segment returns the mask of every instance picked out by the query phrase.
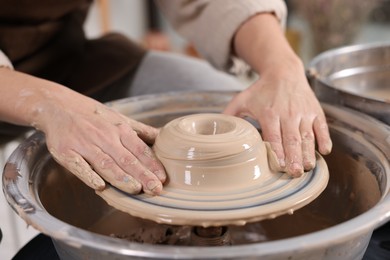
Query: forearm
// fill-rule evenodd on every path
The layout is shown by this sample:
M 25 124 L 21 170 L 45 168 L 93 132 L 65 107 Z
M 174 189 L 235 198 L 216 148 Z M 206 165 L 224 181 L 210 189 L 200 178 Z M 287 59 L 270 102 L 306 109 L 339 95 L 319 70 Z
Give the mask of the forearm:
M 216 67 L 222 69 L 229 71 L 232 65 L 232 41 L 236 31 L 248 18 L 261 13 L 270 13 L 274 14 L 278 22 L 282 27 L 285 23 L 287 14 L 287 9 L 284 1 L 280 0 L 223 0 L 218 1 L 212 0 L 176 0 L 172 1 L 156 0 L 173 27 L 196 47 L 199 53 Z
M 236 33 L 233 42 L 235 54 L 247 62 L 261 77 L 248 88 L 236 96 L 227 106 L 225 113 L 237 115 L 245 115 L 256 119 L 260 124 L 264 141 L 269 142 L 279 161 L 279 165 L 283 168 L 292 176 L 299 176 L 303 174 L 304 170 L 308 171 L 314 167 L 316 162 L 315 147 L 315 141 L 317 141 L 319 153 L 327 154 L 331 151 L 332 145 L 330 138 L 325 116 L 320 105 L 308 83 L 305 76 L 303 63 L 290 47 L 276 18 L 270 13 L 264 13 L 254 16 L 242 24 Z
M 265 74 L 269 72 L 282 72 L 287 68 L 297 70 L 303 73 L 303 65 L 301 61 L 294 52 L 285 38 L 283 30 L 275 16 L 270 13 L 262 13 L 252 17 L 243 24 L 238 30 L 235 35 L 233 43 L 235 54 L 244 60 L 259 74 Z
M 51 118 L 55 116 L 56 112 L 66 108 L 66 105 L 72 106 L 77 104 L 75 99 L 77 99 L 79 95 L 75 92 L 58 84 L 5 68 L 0 68 L 0 120 L 18 125 L 31 126 L 41 129 L 48 125 Z

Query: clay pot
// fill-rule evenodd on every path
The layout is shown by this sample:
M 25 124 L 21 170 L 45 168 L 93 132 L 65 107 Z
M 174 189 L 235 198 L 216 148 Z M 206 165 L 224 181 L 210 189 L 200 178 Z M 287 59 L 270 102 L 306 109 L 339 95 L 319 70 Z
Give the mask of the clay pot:
M 240 118 L 219 113 L 199 113 L 183 116 L 172 120 L 162 127 L 153 146 L 156 155 L 165 167 L 167 174 L 167 179 L 162 192 L 159 196 L 153 196 L 143 193 L 135 195 L 128 194 L 109 185 L 102 191 L 97 192 L 107 203 L 115 208 L 134 216 L 154 221 L 161 224 L 198 226 L 205 227 L 232 225 L 241 225 L 293 212 L 309 203 L 319 196 L 327 185 L 329 177 L 328 169 L 324 159 L 317 153 L 316 167 L 296 178 L 292 177 L 278 169 L 276 155 L 269 149 L 270 145 L 263 141 L 258 130 L 249 122 Z
M 257 129 L 248 122 L 240 118 L 221 114 L 199 113 L 175 119 L 163 127 L 157 137 L 153 148 L 158 158 L 163 164 L 169 175 L 169 187 L 196 193 L 203 192 L 220 192 L 227 193 L 254 186 L 259 187 L 261 183 L 271 179 L 273 175 L 269 167 L 266 147 Z

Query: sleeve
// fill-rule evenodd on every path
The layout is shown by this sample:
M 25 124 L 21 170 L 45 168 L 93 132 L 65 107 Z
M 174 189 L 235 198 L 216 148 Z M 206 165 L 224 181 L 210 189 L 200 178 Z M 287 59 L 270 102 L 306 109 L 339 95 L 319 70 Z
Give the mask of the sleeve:
M 280 22 L 282 27 L 285 27 L 287 12 L 286 3 L 282 0 L 184 0 L 155 0 L 167 19 L 177 32 L 192 43 L 201 55 L 216 67 L 223 70 L 231 70 L 237 58 L 232 55 L 232 42 L 234 35 L 240 26 L 253 15 L 266 12 L 274 14 Z
M 11 68 L 9 69 L 14 69 L 12 64 L 6 55 L 0 50 L 0 68 L 2 67 Z

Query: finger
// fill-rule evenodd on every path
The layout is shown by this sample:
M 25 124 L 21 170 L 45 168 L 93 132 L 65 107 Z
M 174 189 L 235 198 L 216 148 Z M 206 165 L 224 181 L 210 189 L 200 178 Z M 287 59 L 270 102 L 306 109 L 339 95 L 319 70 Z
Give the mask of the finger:
M 300 125 L 300 129 L 302 146 L 302 158 L 304 170 L 309 171 L 314 168 L 316 163 L 315 150 L 315 138 L 314 136 L 312 122 L 309 120 L 302 120 Z
M 302 156 L 302 152 L 301 139 L 299 129 L 299 123 L 295 122 L 292 120 L 285 120 L 281 122 L 282 130 L 283 145 L 285 153 L 286 159 L 286 170 L 288 174 L 294 177 L 300 177 L 303 173 Z
M 160 182 L 164 183 L 166 179 L 166 173 L 162 163 L 158 160 L 153 151 L 150 147 L 138 139 L 137 135 L 130 133 L 121 137 L 121 141 L 124 147 L 131 151 L 143 166 L 155 175 L 156 175 Z
M 131 119 L 128 122 L 128 123 L 131 127 L 137 134 L 139 138 L 140 138 L 145 142 L 149 144 L 153 144 L 159 132 L 159 130 L 153 127 Z
M 104 181 L 79 154 L 73 151 L 69 151 L 65 154 L 58 154 L 53 148 L 49 149 L 49 150 L 55 160 L 86 184 L 86 185 L 95 190 L 103 190 L 105 187 L 105 183 Z
M 276 155 L 279 165 L 280 168 L 283 169 L 286 167 L 285 156 L 285 154 L 282 142 L 281 129 L 279 118 L 275 117 L 272 119 L 264 120 L 262 126 L 261 124 L 262 132 L 262 136 L 265 142 L 268 142 Z
M 119 189 L 128 193 L 132 194 L 136 194 L 140 192 L 142 188 L 142 185 L 130 175 L 125 173 L 117 164 L 114 159 L 105 153 L 99 148 L 95 147 L 96 150 L 95 153 L 91 152 L 85 154 L 84 157 L 91 165 L 97 173 L 107 181 Z
M 227 105 L 224 110 L 223 113 L 229 115 L 238 115 L 241 113 L 239 112 L 243 110 L 242 105 L 242 104 L 240 101 L 242 93 L 241 94 L 237 94 Z
M 138 137 L 132 129 L 128 134 L 129 138 L 126 145 L 128 146 L 128 150 L 120 140 L 116 142 L 111 142 L 111 145 L 100 149 L 111 156 L 123 171 L 130 175 L 141 183 L 143 188 L 143 191 L 149 194 L 160 194 L 162 190 L 162 183 L 156 175 L 157 174 L 161 174 L 160 170 L 165 172 L 162 166 L 154 173 L 144 166 L 144 163 L 139 161 L 138 157 L 142 158 L 141 154 L 143 154 L 145 150 L 144 149 L 145 145 L 147 147 Z M 157 160 L 155 159 L 153 164 L 153 159 L 149 158 L 150 163 L 145 164 L 152 167 L 152 169 L 155 169 Z
M 317 139 L 318 149 L 321 154 L 326 155 L 330 153 L 332 149 L 332 142 L 330 137 L 328 125 L 326 121 L 325 116 L 317 116 L 314 121 L 313 123 L 313 127 L 316 139 Z

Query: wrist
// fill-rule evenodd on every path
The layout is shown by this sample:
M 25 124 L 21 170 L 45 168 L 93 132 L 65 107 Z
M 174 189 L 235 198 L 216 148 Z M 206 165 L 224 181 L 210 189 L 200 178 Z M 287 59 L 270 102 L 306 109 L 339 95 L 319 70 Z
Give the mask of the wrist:
M 302 62 L 299 60 L 295 61 L 290 61 L 282 63 L 275 63 L 269 66 L 262 71 L 261 71 L 259 80 L 263 83 L 258 85 L 262 88 L 270 88 L 275 90 L 278 89 L 283 92 L 286 91 L 290 93 L 298 93 L 302 91 L 306 91 L 310 89 L 310 86 L 307 80 Z
M 267 63 L 262 63 L 261 68 L 257 70 L 258 74 L 263 77 L 272 76 L 282 78 L 287 76 L 290 77 L 292 76 L 297 78 L 304 77 L 305 75 L 305 69 L 302 61 L 297 57 L 292 57 L 286 58 L 276 58 L 272 61 Z
M 36 126 L 41 120 L 42 112 L 50 109 L 45 107 L 51 100 L 48 94 L 52 89 L 57 88 L 55 83 L 37 78 L 20 72 L 11 70 L 7 68 L 0 68 L 0 94 L 0 120 L 13 124 L 27 126 Z
M 241 26 L 235 35 L 234 44 L 235 53 L 250 65 L 254 71 L 261 75 L 274 71 L 285 72 L 290 69 L 304 74 L 304 67 L 302 62 L 290 46 L 278 21 L 274 15 L 267 13 L 261 13 L 251 18 Z
M 28 124 L 34 128 L 42 131 L 46 133 L 48 127 L 52 124 L 55 119 L 62 118 L 58 113 L 62 109 L 62 102 L 61 98 L 56 98 L 61 95 L 62 89 L 63 87 L 55 83 L 49 82 L 49 84 L 46 84 L 42 87 L 37 88 L 33 90 L 33 94 L 26 100 L 29 105 L 29 110 L 26 112 L 28 120 Z

